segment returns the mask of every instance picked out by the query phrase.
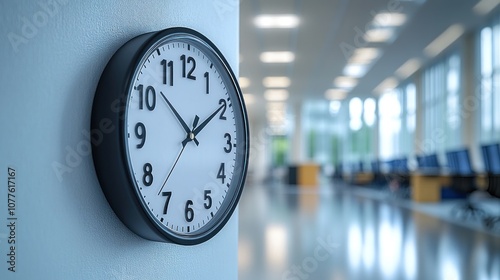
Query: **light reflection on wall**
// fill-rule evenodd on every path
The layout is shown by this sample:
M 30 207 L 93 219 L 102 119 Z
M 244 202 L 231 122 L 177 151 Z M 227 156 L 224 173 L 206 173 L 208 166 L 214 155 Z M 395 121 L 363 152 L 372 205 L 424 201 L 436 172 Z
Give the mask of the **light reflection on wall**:
M 267 227 L 265 234 L 265 245 L 266 259 L 267 263 L 271 264 L 277 271 L 282 270 L 282 272 L 285 268 L 287 252 L 287 247 L 288 237 L 286 229 L 283 225 L 275 224 Z

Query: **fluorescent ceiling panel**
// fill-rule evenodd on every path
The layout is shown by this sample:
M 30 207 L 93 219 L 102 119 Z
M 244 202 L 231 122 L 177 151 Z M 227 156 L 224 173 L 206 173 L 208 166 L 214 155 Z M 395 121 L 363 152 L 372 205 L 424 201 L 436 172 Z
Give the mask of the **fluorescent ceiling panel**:
M 260 15 L 255 18 L 254 23 L 258 28 L 294 28 L 298 26 L 300 22 L 299 18 L 295 15 L 289 14 L 283 14 L 281 15 Z
M 398 81 L 395 77 L 389 77 L 384 80 L 374 89 L 374 93 L 379 94 L 379 95 L 389 90 L 396 88 L 399 82 Z
M 407 20 L 407 16 L 405 14 L 401 13 L 380 13 L 376 15 L 375 16 L 373 20 L 373 25 L 377 27 L 394 27 L 403 25 L 406 21 Z
M 254 104 L 255 102 L 255 96 L 253 94 L 245 93 L 243 95 L 245 103 L 246 103 L 246 105 Z
M 294 61 L 295 57 L 294 53 L 287 51 L 277 51 L 275 52 L 265 52 L 261 53 L 260 58 L 261 61 L 265 63 L 289 63 Z
M 343 72 L 343 74 L 347 76 L 359 78 L 365 75 L 368 69 L 368 66 L 365 64 L 348 64 L 344 67 Z
M 264 96 L 267 101 L 284 101 L 288 99 L 289 94 L 287 90 L 281 89 L 270 89 L 272 90 L 267 90 L 264 92 Z
M 364 39 L 368 42 L 386 42 L 390 40 L 391 40 L 394 35 L 394 30 L 390 28 L 376 28 L 368 30 L 365 34 Z
M 325 97 L 330 100 L 342 100 L 346 98 L 348 93 L 346 90 L 342 89 L 330 89 L 325 92 Z
M 239 82 L 240 88 L 246 88 L 250 86 L 250 80 L 248 78 L 244 77 L 239 77 Z
M 274 76 L 272 77 L 267 77 L 263 79 L 263 85 L 268 88 L 285 88 L 290 86 L 291 82 L 291 81 L 288 77 L 280 76 Z
M 483 16 L 488 14 L 495 8 L 500 4 L 500 0 L 481 0 L 473 7 L 473 11 L 477 14 L 479 15 L 483 15 Z
M 334 81 L 334 86 L 338 88 L 347 89 L 351 89 L 357 85 L 357 79 L 353 78 L 354 77 L 341 76 L 339 77 L 337 77 Z
M 353 53 L 353 54 L 349 60 L 350 63 L 357 64 L 368 64 L 370 63 L 380 55 L 380 50 L 376 48 L 357 48 Z
M 421 61 L 417 58 L 411 58 L 398 68 L 395 72 L 396 75 L 402 80 L 403 80 L 409 77 L 417 71 L 422 65 Z
M 454 24 L 448 28 L 440 35 L 429 44 L 424 50 L 425 54 L 430 57 L 435 57 L 448 47 L 454 42 L 464 33 L 465 29 L 462 24 Z

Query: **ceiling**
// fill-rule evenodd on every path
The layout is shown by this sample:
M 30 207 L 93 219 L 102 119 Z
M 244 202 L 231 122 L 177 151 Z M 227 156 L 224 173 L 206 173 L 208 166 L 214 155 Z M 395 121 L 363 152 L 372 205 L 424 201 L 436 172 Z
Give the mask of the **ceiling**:
M 354 49 L 361 47 L 373 47 L 380 49 L 380 55 L 369 66 L 365 75 L 358 79 L 357 85 L 349 91 L 346 98 L 376 96 L 374 92 L 378 85 L 388 77 L 395 77 L 395 71 L 410 58 L 416 58 L 423 66 L 433 58 L 423 50 L 437 37 L 451 25 L 459 23 L 467 31 L 484 21 L 484 17 L 474 12 L 473 8 L 479 0 L 329 0 L 310 0 L 306 1 L 296 0 L 245 0 L 240 2 L 240 77 L 247 77 L 251 85 L 242 89 L 244 93 L 252 95 L 253 102 L 246 102 L 252 121 L 265 121 L 265 105 L 263 79 L 269 76 L 282 76 L 289 77 L 291 82 L 287 89 L 289 93 L 287 103 L 294 106 L 310 99 L 327 100 L 324 92 L 334 87 L 333 81 L 337 77 L 343 75 L 343 69 Z M 395 29 L 396 33 L 390 41 L 379 43 L 369 43 L 360 35 L 367 31 L 376 14 L 385 11 L 397 11 L 407 16 L 405 23 Z M 254 23 L 255 17 L 262 14 L 293 14 L 298 16 L 300 21 L 296 28 L 286 29 L 265 29 L 257 28 Z M 278 63 L 272 64 L 260 62 L 259 55 L 267 51 L 292 51 L 295 55 L 295 60 L 290 63 Z M 499 0 L 482 0 L 492 3 Z M 401 77 L 396 76 L 400 82 Z

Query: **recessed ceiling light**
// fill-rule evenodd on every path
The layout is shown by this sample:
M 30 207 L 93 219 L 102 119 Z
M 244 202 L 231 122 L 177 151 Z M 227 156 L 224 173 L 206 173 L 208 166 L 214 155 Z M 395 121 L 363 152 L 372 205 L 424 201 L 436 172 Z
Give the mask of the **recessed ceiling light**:
M 296 15 L 288 14 L 283 14 L 281 15 L 260 15 L 255 18 L 254 23 L 258 28 L 293 28 L 297 27 L 300 21 L 298 17 Z
M 263 85 L 268 88 L 284 88 L 290 86 L 291 82 L 289 78 L 288 77 L 278 76 L 274 76 L 272 77 L 267 77 L 263 79 Z
M 425 54 L 431 57 L 435 57 L 449 46 L 454 42 L 464 33 L 465 29 L 462 24 L 454 24 L 448 28 L 440 35 L 429 44 L 424 50 Z
M 255 96 L 252 94 L 248 93 L 244 93 L 243 95 L 244 99 L 246 105 L 254 104 L 255 102 Z
M 348 64 L 344 67 L 343 71 L 344 75 L 358 78 L 364 76 L 366 73 L 368 69 L 368 66 L 365 64 Z
M 268 111 L 274 111 L 272 110 L 283 111 L 283 113 L 286 109 L 286 103 L 282 102 L 268 102 L 266 106 Z
M 380 13 L 376 15 L 375 16 L 373 20 L 373 26 L 380 27 L 392 27 L 399 26 L 403 25 L 406 21 L 407 17 L 405 14 L 399 13 Z
M 374 89 L 374 93 L 379 94 L 379 95 L 389 90 L 396 88 L 399 82 L 398 81 L 395 77 L 389 77 L 384 80 Z
M 419 58 L 411 58 L 398 68 L 395 72 L 396 75 L 402 80 L 406 79 L 407 78 L 413 74 L 420 68 L 422 64 Z
M 390 28 L 376 28 L 368 30 L 365 34 L 364 39 L 368 42 L 386 42 L 390 40 L 392 38 L 394 34 L 394 30 Z
M 250 86 L 250 80 L 248 78 L 244 77 L 239 77 L 239 82 L 240 88 L 246 88 Z
M 286 114 L 286 103 L 284 102 L 268 102 L 266 108 L 267 106 L 267 116 L 272 115 L 278 115 L 283 117 L 284 118 Z
M 283 89 L 270 89 L 272 90 L 267 90 L 264 92 L 264 96 L 267 101 L 284 101 L 288 99 L 288 91 Z
M 337 88 L 346 89 L 351 89 L 357 85 L 357 79 L 353 78 L 354 77 L 341 76 L 339 77 L 338 77 L 334 80 L 334 84 Z
M 330 89 L 325 92 L 325 97 L 330 100 L 342 100 L 346 98 L 348 93 L 347 92 L 346 90 L 342 89 L 334 88 L 336 89 Z
M 380 55 L 380 50 L 376 48 L 359 48 L 354 51 L 353 54 L 349 60 L 350 63 L 359 64 L 368 64 L 370 63 Z
M 287 51 L 277 51 L 275 52 L 265 52 L 261 53 L 260 58 L 261 61 L 265 63 L 288 63 L 294 61 L 295 57 L 294 53 Z

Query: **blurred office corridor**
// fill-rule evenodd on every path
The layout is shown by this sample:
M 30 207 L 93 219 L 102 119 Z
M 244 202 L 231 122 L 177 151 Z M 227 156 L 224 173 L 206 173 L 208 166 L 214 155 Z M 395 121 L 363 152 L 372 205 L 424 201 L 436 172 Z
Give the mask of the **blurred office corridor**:
M 249 116 L 251 143 L 248 183 L 241 198 L 239 216 L 239 279 L 345 279 L 500 280 L 500 0 L 387 0 L 283 1 L 253 0 L 240 2 L 240 82 Z M 452 211 L 456 205 L 467 205 L 462 210 L 469 215 L 484 214 L 470 219 L 453 218 Z M 317 172 L 322 177 L 318 185 L 314 180 Z M 479 199 L 475 207 L 467 203 Z M 394 196 L 394 189 L 402 191 Z
M 371 195 L 365 190 L 337 182 L 332 185 L 324 183 L 318 188 L 290 186 L 281 184 L 247 184 L 240 204 L 239 263 L 239 276 L 241 280 L 260 279 L 439 279 L 459 280 L 463 279 L 500 280 L 500 232 L 482 232 L 410 209 L 401 207 L 396 198 L 380 199 Z

